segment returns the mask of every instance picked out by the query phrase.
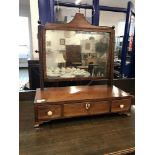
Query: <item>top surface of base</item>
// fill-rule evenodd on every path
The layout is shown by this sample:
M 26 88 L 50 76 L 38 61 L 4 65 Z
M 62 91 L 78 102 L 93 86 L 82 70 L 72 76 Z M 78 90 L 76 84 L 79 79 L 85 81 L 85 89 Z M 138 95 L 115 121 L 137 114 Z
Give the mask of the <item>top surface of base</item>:
M 41 90 L 39 87 L 36 91 L 36 94 L 34 103 L 37 103 L 37 100 L 44 100 L 47 102 L 57 102 L 74 101 L 82 100 L 97 99 L 101 99 L 118 98 L 127 97 L 131 96 L 129 94 L 114 86 L 102 85 L 97 85 L 93 86 L 74 86 L 64 87 L 60 87 L 44 88 L 44 90 Z

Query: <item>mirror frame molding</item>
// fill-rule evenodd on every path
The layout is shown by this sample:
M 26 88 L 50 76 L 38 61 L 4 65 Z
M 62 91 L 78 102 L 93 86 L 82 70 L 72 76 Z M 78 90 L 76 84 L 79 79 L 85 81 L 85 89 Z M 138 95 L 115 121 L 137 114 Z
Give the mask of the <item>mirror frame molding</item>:
M 86 19 L 83 14 L 79 13 L 77 13 L 71 22 L 63 24 L 52 23 L 48 23 L 44 25 L 39 25 L 38 28 L 38 39 L 39 49 L 40 75 L 40 86 L 42 90 L 44 87 L 44 82 L 66 81 L 73 81 L 73 80 L 77 81 L 88 80 L 103 79 L 107 79 L 109 85 L 112 85 L 113 75 L 113 68 L 114 54 L 114 50 L 115 32 L 114 27 L 100 26 L 95 26 L 90 24 Z M 47 78 L 45 70 L 46 70 L 46 37 L 45 39 L 46 30 L 59 30 L 78 31 L 103 32 L 109 33 L 110 40 L 109 41 L 109 50 L 107 64 L 107 78 L 103 77 L 94 77 L 68 78 L 63 78 L 51 79 Z

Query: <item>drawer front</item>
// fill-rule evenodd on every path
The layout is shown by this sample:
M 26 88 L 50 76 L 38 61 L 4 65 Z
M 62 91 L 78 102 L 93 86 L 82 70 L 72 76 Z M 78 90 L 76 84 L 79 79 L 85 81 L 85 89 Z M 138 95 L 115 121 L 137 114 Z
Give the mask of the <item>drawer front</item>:
M 116 100 L 112 101 L 111 110 L 111 112 L 115 112 L 128 111 L 130 109 L 131 105 L 131 99 L 119 99 L 121 100 Z
M 107 101 L 102 101 L 100 102 L 86 102 L 80 103 L 68 104 L 64 104 L 64 116 L 75 116 L 88 115 L 93 114 L 108 113 L 110 110 L 110 103 Z
M 47 118 L 47 120 L 55 118 L 61 117 L 61 106 L 59 105 L 47 105 L 45 106 L 38 106 L 37 111 L 38 109 L 37 113 L 38 111 L 38 119 L 41 120 L 46 120 Z

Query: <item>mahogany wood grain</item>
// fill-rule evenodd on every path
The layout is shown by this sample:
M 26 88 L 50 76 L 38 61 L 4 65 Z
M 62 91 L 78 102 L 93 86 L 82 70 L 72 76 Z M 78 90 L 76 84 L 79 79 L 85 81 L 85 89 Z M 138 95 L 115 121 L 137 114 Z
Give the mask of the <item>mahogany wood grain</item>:
M 116 112 L 125 111 L 129 111 L 129 110 L 131 106 L 131 98 L 127 99 L 117 100 L 112 101 L 111 112 Z M 119 106 L 123 105 L 125 107 L 122 108 Z
M 79 30 L 96 31 L 111 32 L 112 28 L 113 29 L 112 27 L 104 26 L 99 26 L 91 25 L 86 19 L 83 14 L 79 13 L 76 13 L 75 16 L 71 22 L 63 24 L 51 23 L 49 23 L 45 24 L 45 28 L 48 30 L 53 29 L 57 29 L 62 30 L 60 29 L 65 30 L 63 29 L 68 30 Z
M 96 103 L 88 102 L 79 103 L 71 104 L 64 104 L 64 116 L 77 116 L 88 115 L 95 114 L 108 113 L 110 110 L 110 105 L 108 103 L 110 102 L 106 101 L 101 101 L 99 102 L 94 102 Z M 90 107 L 89 106 L 87 110 L 87 104 L 91 106 Z
M 37 107 L 38 115 L 38 119 L 41 120 L 46 120 L 49 119 L 47 120 L 51 119 L 61 117 L 61 106 L 59 105 L 49 105 L 51 106 L 46 105 L 44 106 L 39 106 Z M 52 113 L 52 114 L 50 117 L 48 114 L 49 111 L 53 112 Z
M 94 85 L 92 86 L 80 86 L 60 87 L 56 87 L 46 88 L 42 90 L 41 89 L 37 89 L 34 103 L 35 103 L 34 107 L 35 111 L 35 127 L 37 127 L 45 121 L 49 121 L 52 119 L 60 119 L 68 117 L 72 117 L 88 115 L 95 115 L 100 114 L 117 112 L 120 113 L 124 112 L 128 112 L 130 111 L 131 101 L 131 96 L 129 94 L 114 86 L 104 85 Z M 53 115 L 49 117 L 47 114 L 48 111 L 51 111 Z M 123 105 L 123 108 L 119 107 Z
M 43 53 L 44 49 L 45 49 L 44 45 L 45 39 L 45 34 L 44 36 L 45 32 L 45 31 L 46 30 L 42 29 L 42 27 L 38 26 L 38 36 L 39 40 L 38 38 L 39 53 L 39 61 L 40 59 L 39 63 L 40 75 L 40 86 L 42 90 L 44 87 L 44 66 L 43 68 L 44 65 L 43 56 L 44 58 Z
M 130 96 L 129 94 L 114 86 L 102 85 L 96 85 L 94 86 L 75 86 L 65 87 L 61 87 L 45 88 L 44 90 L 38 89 L 36 91 L 35 103 L 37 103 L 37 100 L 44 99 L 49 103 L 51 102 L 52 103 L 58 104 L 61 102 L 66 102 L 79 101 L 99 100 L 108 100 L 117 98 L 118 99 L 125 98 L 129 98 Z

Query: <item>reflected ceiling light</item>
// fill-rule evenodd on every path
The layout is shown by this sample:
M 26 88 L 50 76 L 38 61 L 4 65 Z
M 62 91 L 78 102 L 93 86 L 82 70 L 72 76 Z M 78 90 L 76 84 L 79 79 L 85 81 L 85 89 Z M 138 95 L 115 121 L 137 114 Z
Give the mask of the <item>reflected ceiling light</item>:
M 76 0 L 75 3 L 77 5 L 82 1 L 80 0 Z

